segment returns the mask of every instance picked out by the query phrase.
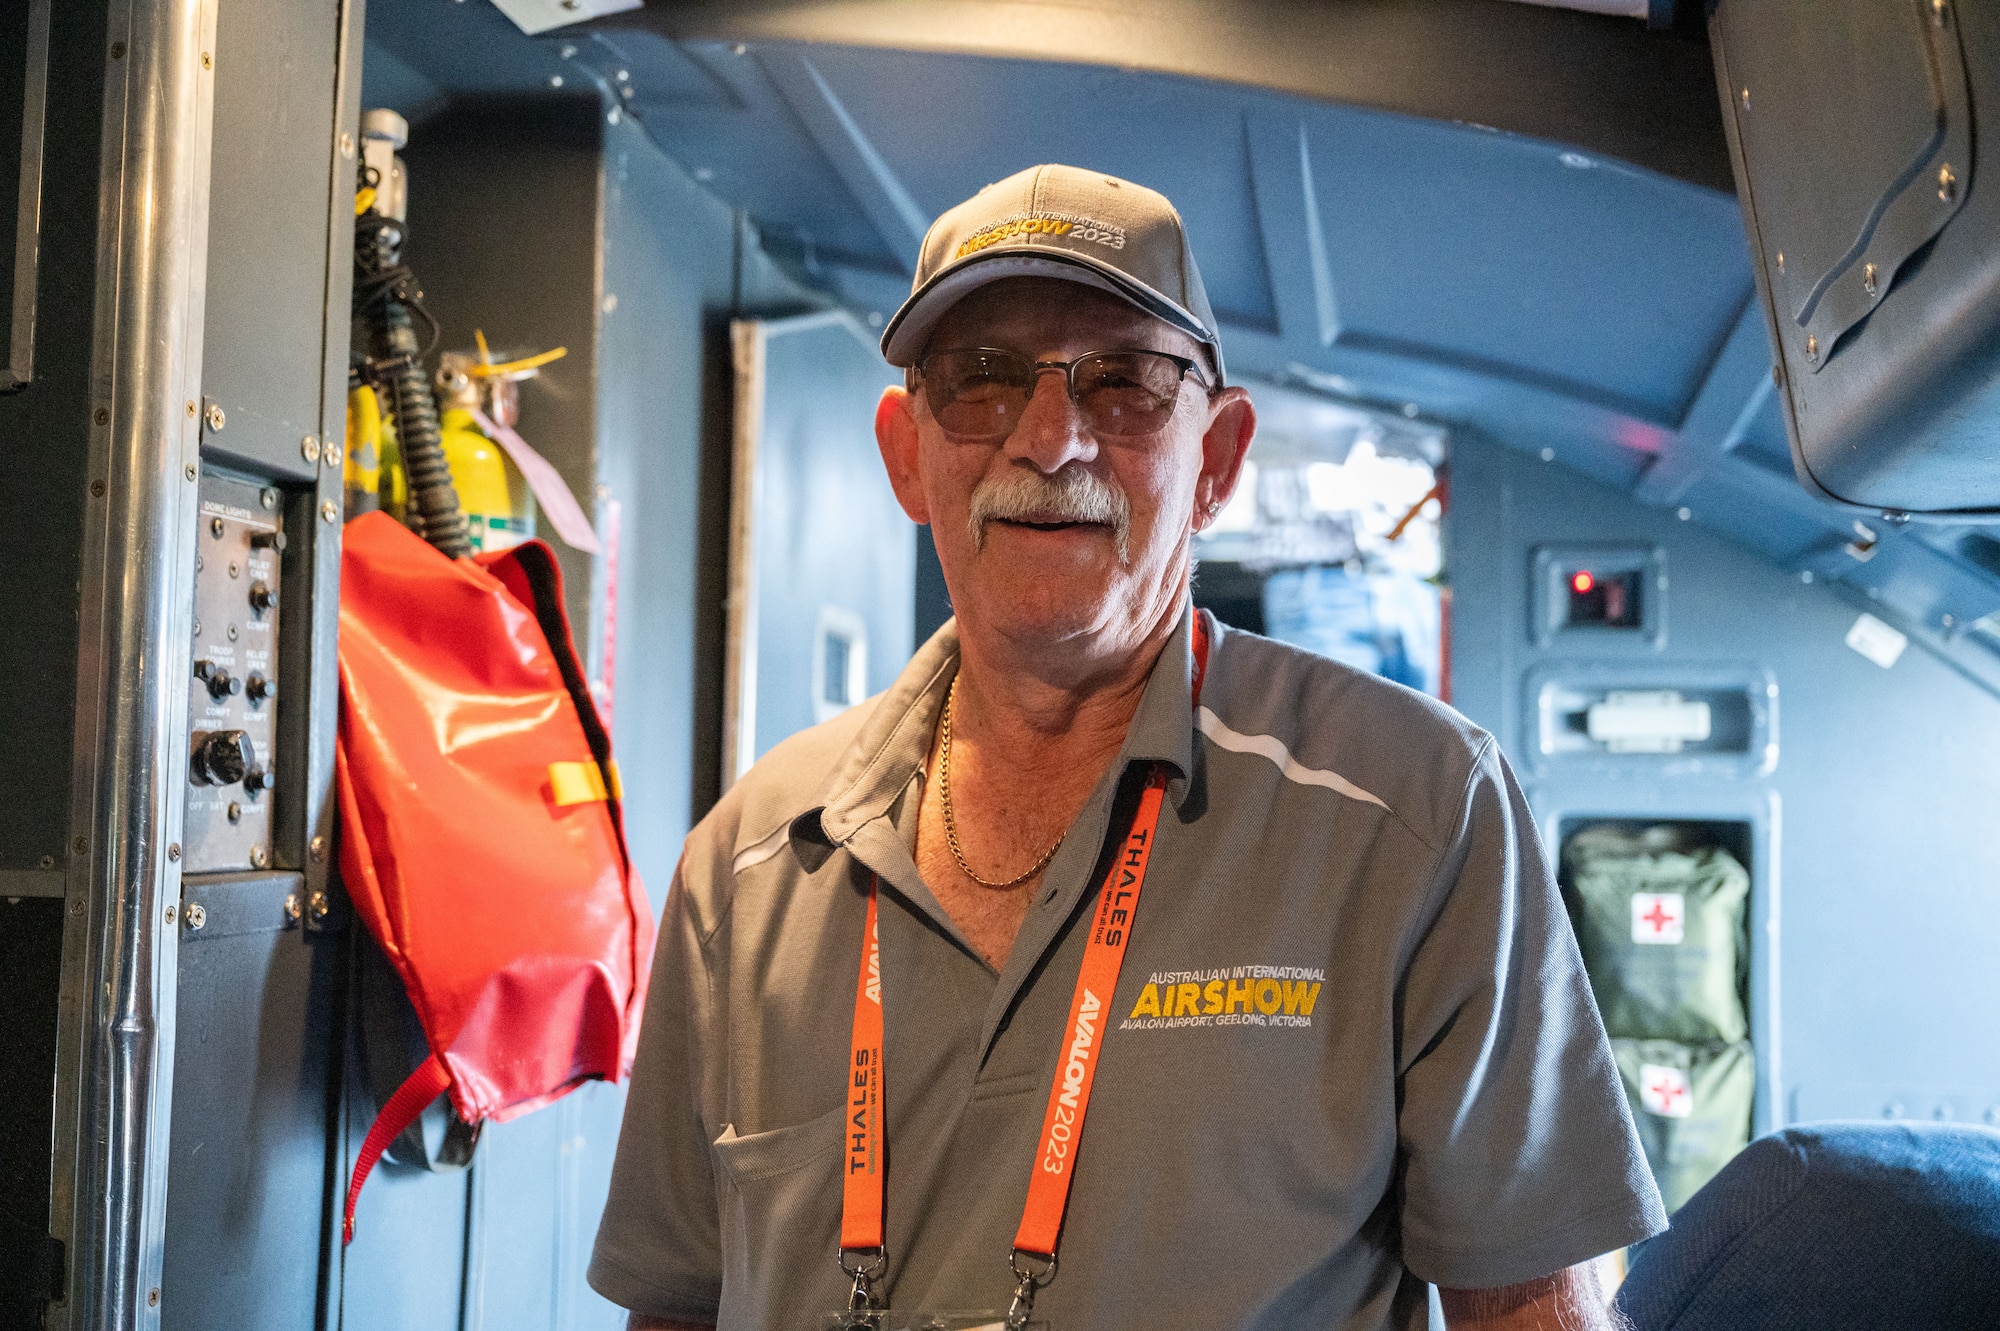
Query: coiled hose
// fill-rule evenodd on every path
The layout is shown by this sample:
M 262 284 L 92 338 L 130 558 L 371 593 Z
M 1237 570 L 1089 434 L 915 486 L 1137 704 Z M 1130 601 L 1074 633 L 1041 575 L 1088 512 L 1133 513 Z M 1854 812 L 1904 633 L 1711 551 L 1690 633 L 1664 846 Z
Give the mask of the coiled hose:
M 423 307 L 412 271 L 400 260 L 405 237 L 402 221 L 369 212 L 356 220 L 353 312 L 367 330 L 367 364 L 371 373 L 387 390 L 408 487 L 409 524 L 437 549 L 455 559 L 472 553 L 469 532 L 441 445 L 439 416 L 424 362 L 430 346 L 418 346 L 413 314 L 431 326 L 431 346 L 437 342 L 438 324 Z

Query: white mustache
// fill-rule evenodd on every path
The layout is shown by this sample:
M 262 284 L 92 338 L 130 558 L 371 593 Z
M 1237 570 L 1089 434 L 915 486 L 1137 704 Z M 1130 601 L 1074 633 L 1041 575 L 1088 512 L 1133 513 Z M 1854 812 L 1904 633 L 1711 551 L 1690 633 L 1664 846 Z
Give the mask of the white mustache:
M 1083 523 L 1105 525 L 1112 530 L 1120 563 L 1128 562 L 1131 515 L 1130 501 L 1121 488 L 1072 462 L 1050 476 L 1031 468 L 1011 467 L 1001 474 L 984 479 L 975 490 L 970 501 L 968 527 L 976 550 L 983 550 L 987 525 L 994 520 L 1041 523 Z

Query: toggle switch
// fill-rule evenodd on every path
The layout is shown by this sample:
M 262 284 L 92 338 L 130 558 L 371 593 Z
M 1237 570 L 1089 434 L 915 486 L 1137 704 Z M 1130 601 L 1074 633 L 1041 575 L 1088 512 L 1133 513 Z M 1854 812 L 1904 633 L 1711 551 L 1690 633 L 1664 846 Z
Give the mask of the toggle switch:
M 244 775 L 243 784 L 246 791 L 253 795 L 272 787 L 275 779 L 274 773 L 269 767 L 253 766 Z
M 254 549 L 270 549 L 281 553 L 286 547 L 286 539 L 284 533 L 276 531 L 254 532 L 250 538 L 250 546 Z
M 203 680 L 211 697 L 218 701 L 240 693 L 243 687 L 242 681 L 230 675 L 226 669 L 205 660 L 197 662 L 195 672 L 197 678 Z
M 191 746 L 191 765 L 195 779 L 202 784 L 225 786 L 241 782 L 256 765 L 255 749 L 248 735 L 243 730 L 223 730 L 196 735 Z
M 253 583 L 248 592 L 248 599 L 254 613 L 261 615 L 277 605 L 277 592 L 262 580 Z
M 273 696 L 275 691 L 269 682 L 260 673 L 251 673 L 244 682 L 245 696 L 253 703 L 259 703 Z

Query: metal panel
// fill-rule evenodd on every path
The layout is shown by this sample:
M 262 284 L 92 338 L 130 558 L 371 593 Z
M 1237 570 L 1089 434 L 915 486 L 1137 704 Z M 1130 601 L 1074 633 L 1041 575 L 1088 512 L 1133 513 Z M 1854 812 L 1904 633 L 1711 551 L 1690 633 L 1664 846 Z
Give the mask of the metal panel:
M 2000 101 L 2000 8 L 1970 0 L 1846 0 L 1835 7 L 1807 0 L 1720 5 L 1710 23 L 1741 203 L 1775 342 L 1780 352 L 1795 467 L 1802 484 L 1854 506 L 1955 514 L 2000 511 L 2000 485 L 1991 462 L 2000 440 L 1995 411 L 2000 395 L 2000 192 L 1976 188 L 1973 143 Z
M 194 658 L 189 697 L 191 767 L 183 839 L 185 873 L 269 867 L 275 785 L 281 766 L 274 717 L 284 703 L 278 667 L 283 583 L 279 575 L 283 537 L 276 488 L 214 473 L 203 478 L 200 519 L 193 537 L 195 556 Z
M 208 297 L 210 312 L 202 390 L 215 411 L 206 414 L 204 450 L 278 476 L 311 481 L 322 465 L 323 317 L 328 188 L 325 148 L 330 145 L 341 10 L 334 4 L 250 3 L 221 3 L 214 53 L 217 70 Z
M 187 878 L 183 881 L 173 1122 L 160 1324 L 163 1328 L 257 1327 L 262 1331 L 310 1331 L 317 1313 L 322 1216 L 318 1201 L 327 1184 L 327 1080 L 338 1049 L 334 999 L 341 980 L 337 938 L 304 930 L 300 922 L 301 876 L 288 873 Z
M 111 18 L 122 49 L 109 52 L 100 183 L 101 216 L 91 376 L 98 395 L 89 469 L 104 482 L 103 502 L 85 509 L 71 837 L 71 894 L 87 906 L 63 968 L 77 1004 L 67 1018 L 57 1093 L 57 1232 L 71 1235 L 70 1299 L 50 1314 L 55 1328 L 133 1328 L 156 1323 L 162 1253 L 172 1064 L 181 777 L 186 765 L 185 676 L 158 663 L 186 659 L 192 582 L 186 534 L 194 522 L 197 437 L 192 405 L 199 397 L 211 106 L 214 11 L 204 0 L 134 0 Z

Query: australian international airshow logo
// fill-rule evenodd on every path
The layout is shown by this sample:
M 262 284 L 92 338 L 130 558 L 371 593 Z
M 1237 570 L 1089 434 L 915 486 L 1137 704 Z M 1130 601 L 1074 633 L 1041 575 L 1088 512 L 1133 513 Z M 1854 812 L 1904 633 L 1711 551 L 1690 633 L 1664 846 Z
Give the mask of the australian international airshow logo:
M 1208 969 L 1150 973 L 1129 1014 L 1121 1022 L 1119 1030 L 1165 1030 L 1227 1026 L 1311 1028 L 1314 1009 L 1325 979 L 1324 969 L 1292 966 L 1243 965 Z

